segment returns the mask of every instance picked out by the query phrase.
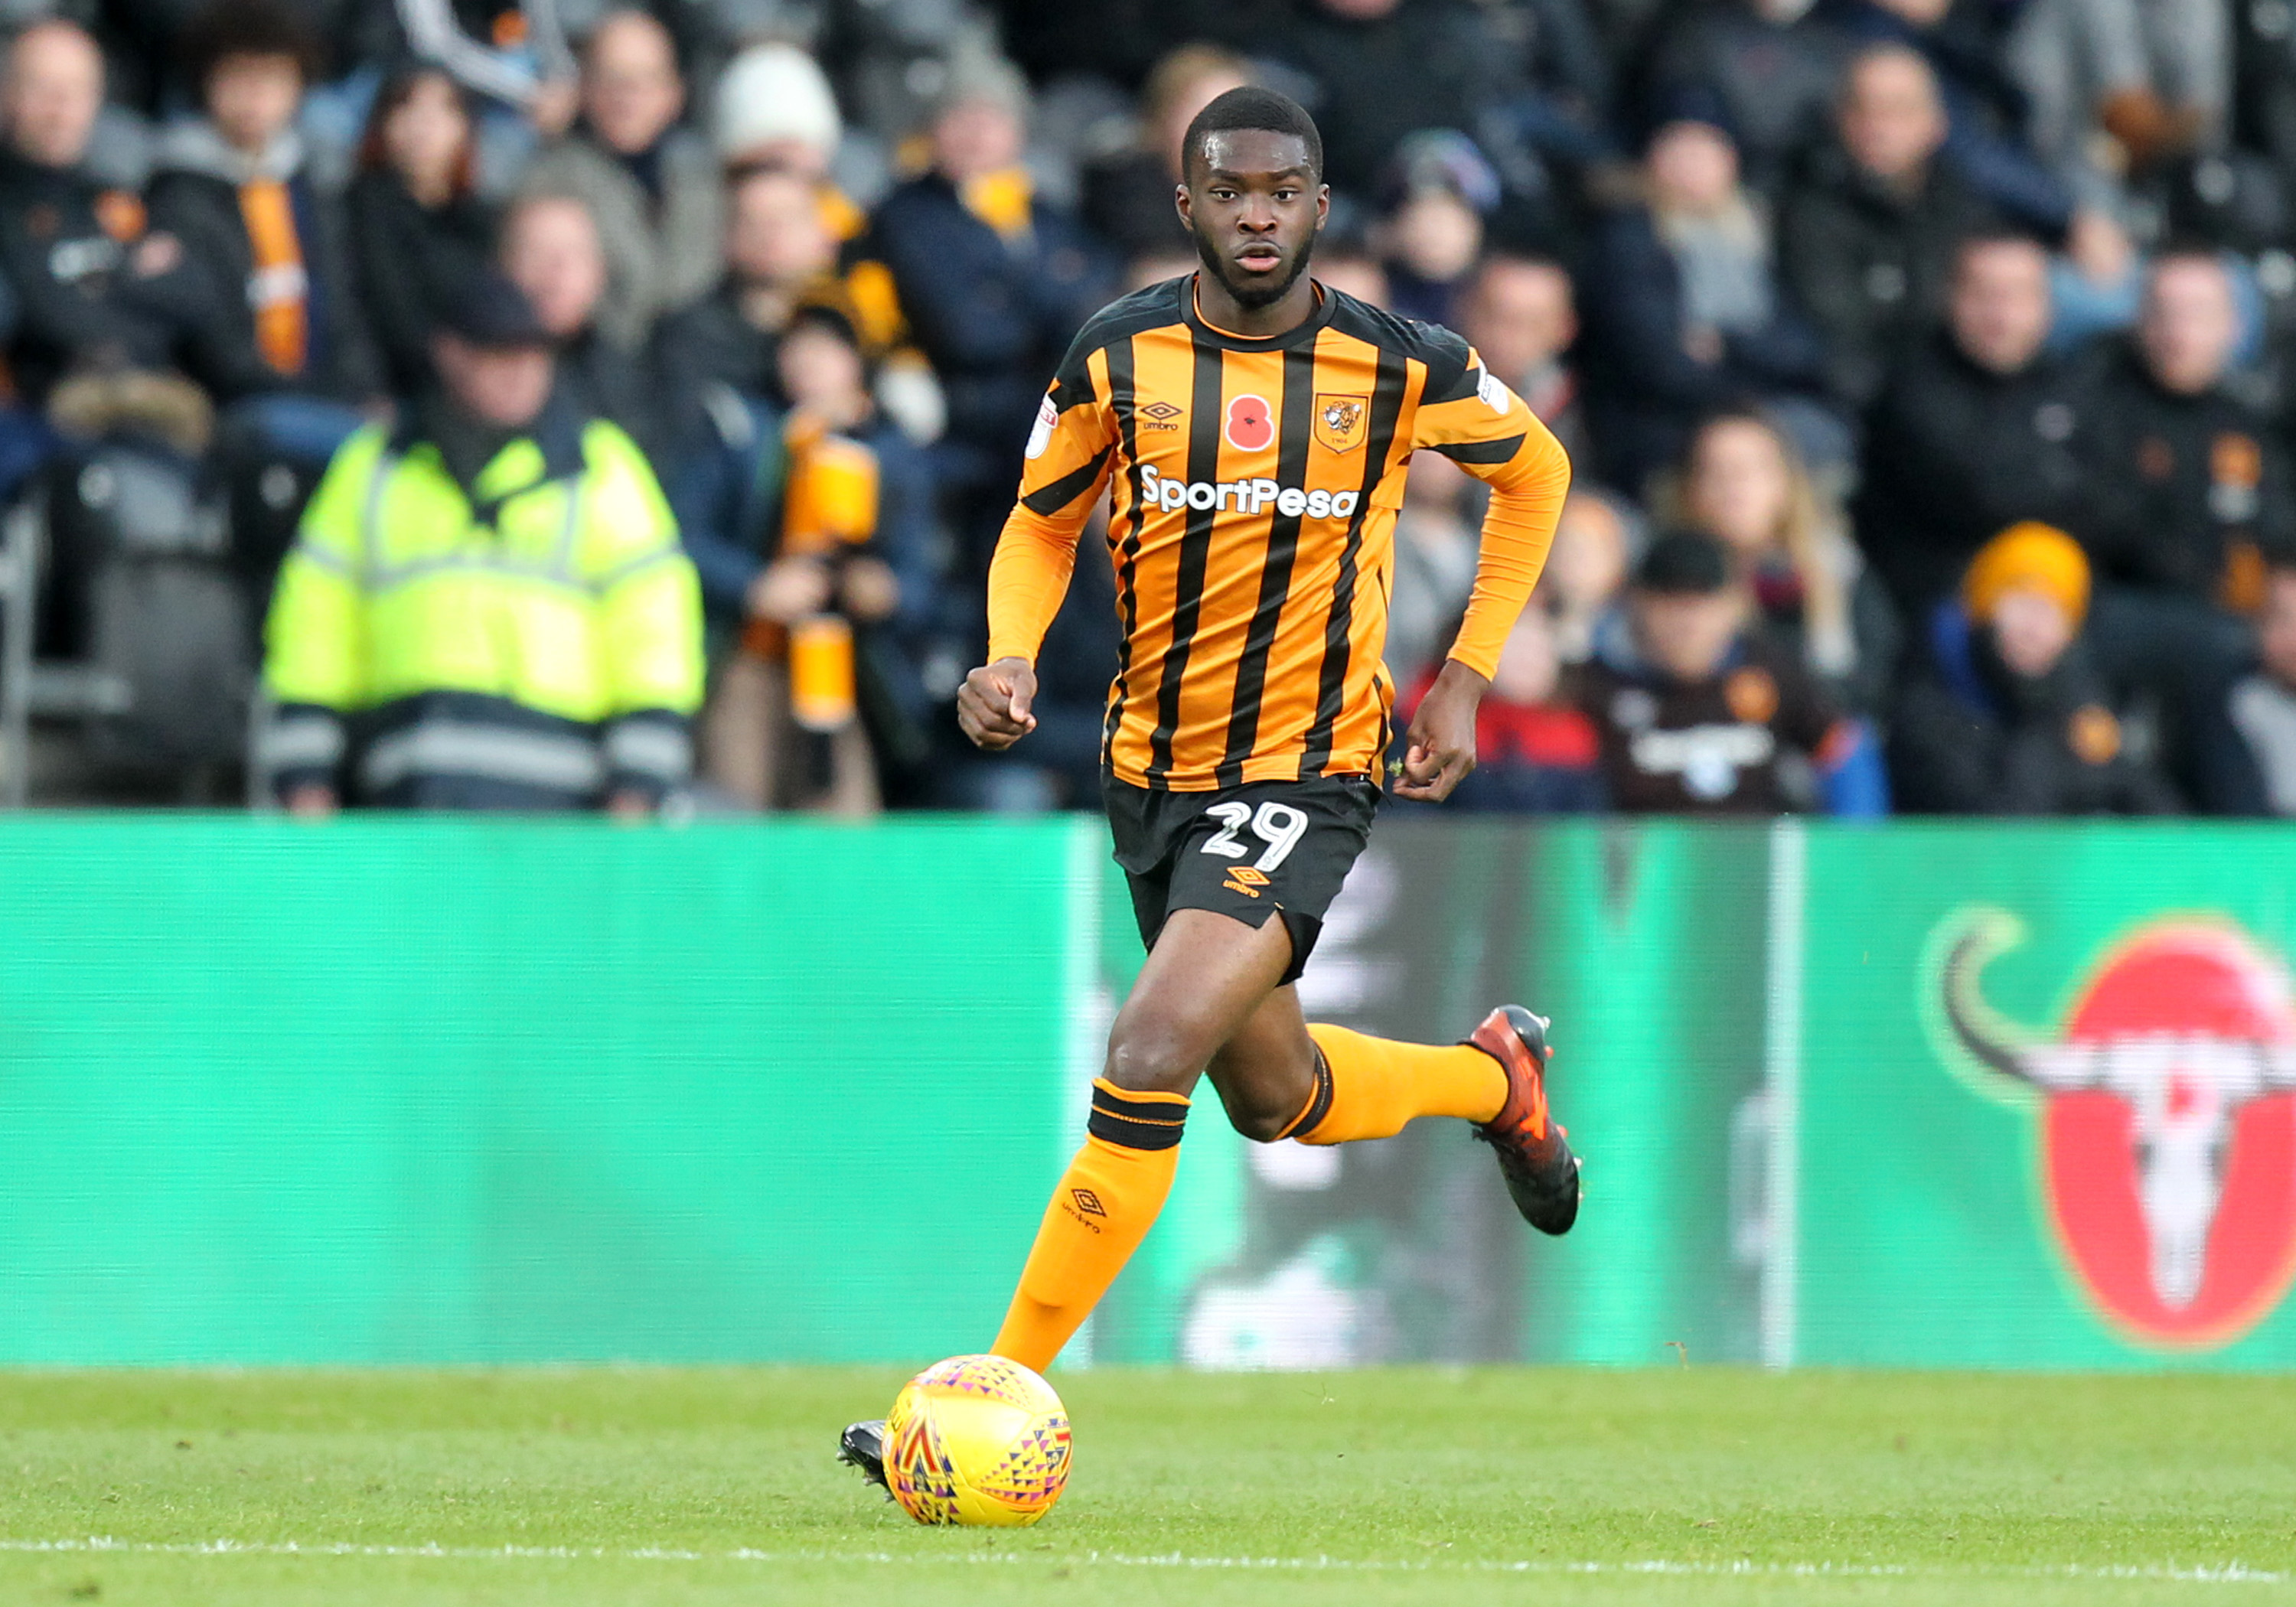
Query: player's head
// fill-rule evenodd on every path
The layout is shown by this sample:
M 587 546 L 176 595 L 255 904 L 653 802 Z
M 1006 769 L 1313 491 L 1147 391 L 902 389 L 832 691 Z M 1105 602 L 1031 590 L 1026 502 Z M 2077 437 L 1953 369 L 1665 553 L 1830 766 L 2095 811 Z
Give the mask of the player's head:
M 1320 135 L 1306 111 L 1284 95 L 1259 87 L 1242 87 L 1218 96 L 1195 117 L 1184 135 L 1177 203 L 1204 266 L 1245 308 L 1259 308 L 1279 301 L 1307 268 L 1316 234 L 1328 213 L 1328 190 L 1322 181 L 1324 154 Z

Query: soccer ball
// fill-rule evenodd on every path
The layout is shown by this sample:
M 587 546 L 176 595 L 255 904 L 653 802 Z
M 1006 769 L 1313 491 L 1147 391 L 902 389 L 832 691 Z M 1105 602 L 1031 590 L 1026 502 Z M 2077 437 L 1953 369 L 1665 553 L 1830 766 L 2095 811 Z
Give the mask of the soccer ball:
M 1065 1486 L 1070 1464 L 1070 1429 L 1064 1407 L 1049 1383 L 1020 1363 L 989 1354 L 951 1357 L 924 1371 L 904 1387 L 890 1411 L 883 1435 L 883 1471 L 894 1499 L 918 1522 L 931 1525 L 1026 1526 L 1035 1523 L 1054 1507 Z

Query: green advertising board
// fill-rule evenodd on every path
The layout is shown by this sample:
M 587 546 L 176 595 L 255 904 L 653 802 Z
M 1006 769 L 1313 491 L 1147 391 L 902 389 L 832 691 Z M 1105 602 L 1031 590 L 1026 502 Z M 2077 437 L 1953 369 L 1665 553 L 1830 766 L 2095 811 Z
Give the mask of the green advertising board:
M 1104 1029 L 1140 955 L 1101 822 L 907 819 L 857 828 L 775 821 L 630 832 L 597 823 L 350 819 L 317 830 L 243 817 L 20 817 L 0 821 L 0 1362 L 127 1364 L 912 1359 L 978 1348 L 993 1330 L 1052 1182 L 1078 1138 Z M 1587 1208 L 1565 1241 L 1525 1232 L 1463 1123 L 1420 1123 L 1394 1139 L 1332 1150 L 1244 1144 L 1200 1101 L 1167 1214 L 1068 1360 L 1248 1367 L 1512 1358 L 1590 1363 L 2255 1368 L 2296 1365 L 2296 836 L 2263 827 L 1526 824 L 1398 810 L 1381 823 L 1300 986 L 1310 1015 L 1398 1037 L 1447 1042 L 1507 998 L 1554 1016 L 1556 1104 L 1588 1163 Z

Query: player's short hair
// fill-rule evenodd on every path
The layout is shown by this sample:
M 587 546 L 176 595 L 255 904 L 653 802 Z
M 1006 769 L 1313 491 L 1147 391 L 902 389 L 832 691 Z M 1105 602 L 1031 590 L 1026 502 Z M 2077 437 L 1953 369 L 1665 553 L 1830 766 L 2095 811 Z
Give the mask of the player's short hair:
M 1245 86 L 1230 90 L 1215 98 L 1191 122 L 1182 140 L 1182 163 L 1184 176 L 1205 158 L 1205 143 L 1212 135 L 1242 130 L 1262 131 L 1297 136 L 1305 146 L 1309 171 L 1320 181 L 1324 168 L 1324 151 L 1320 135 L 1311 117 L 1298 102 L 1277 92 L 1257 86 Z

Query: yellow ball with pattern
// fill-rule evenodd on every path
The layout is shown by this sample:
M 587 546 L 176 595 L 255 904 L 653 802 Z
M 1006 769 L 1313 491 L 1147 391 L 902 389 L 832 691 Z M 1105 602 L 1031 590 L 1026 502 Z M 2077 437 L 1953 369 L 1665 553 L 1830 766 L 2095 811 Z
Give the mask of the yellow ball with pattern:
M 1038 1374 L 1017 1362 L 989 1354 L 951 1357 L 917 1375 L 900 1392 L 887 1420 L 883 1445 L 883 1471 L 895 1500 L 919 1522 L 931 1525 L 1021 1526 L 1034 1524 L 1051 1511 L 1064 1488 L 1070 1464 L 1070 1430 L 1064 1406 L 1051 1386 Z

